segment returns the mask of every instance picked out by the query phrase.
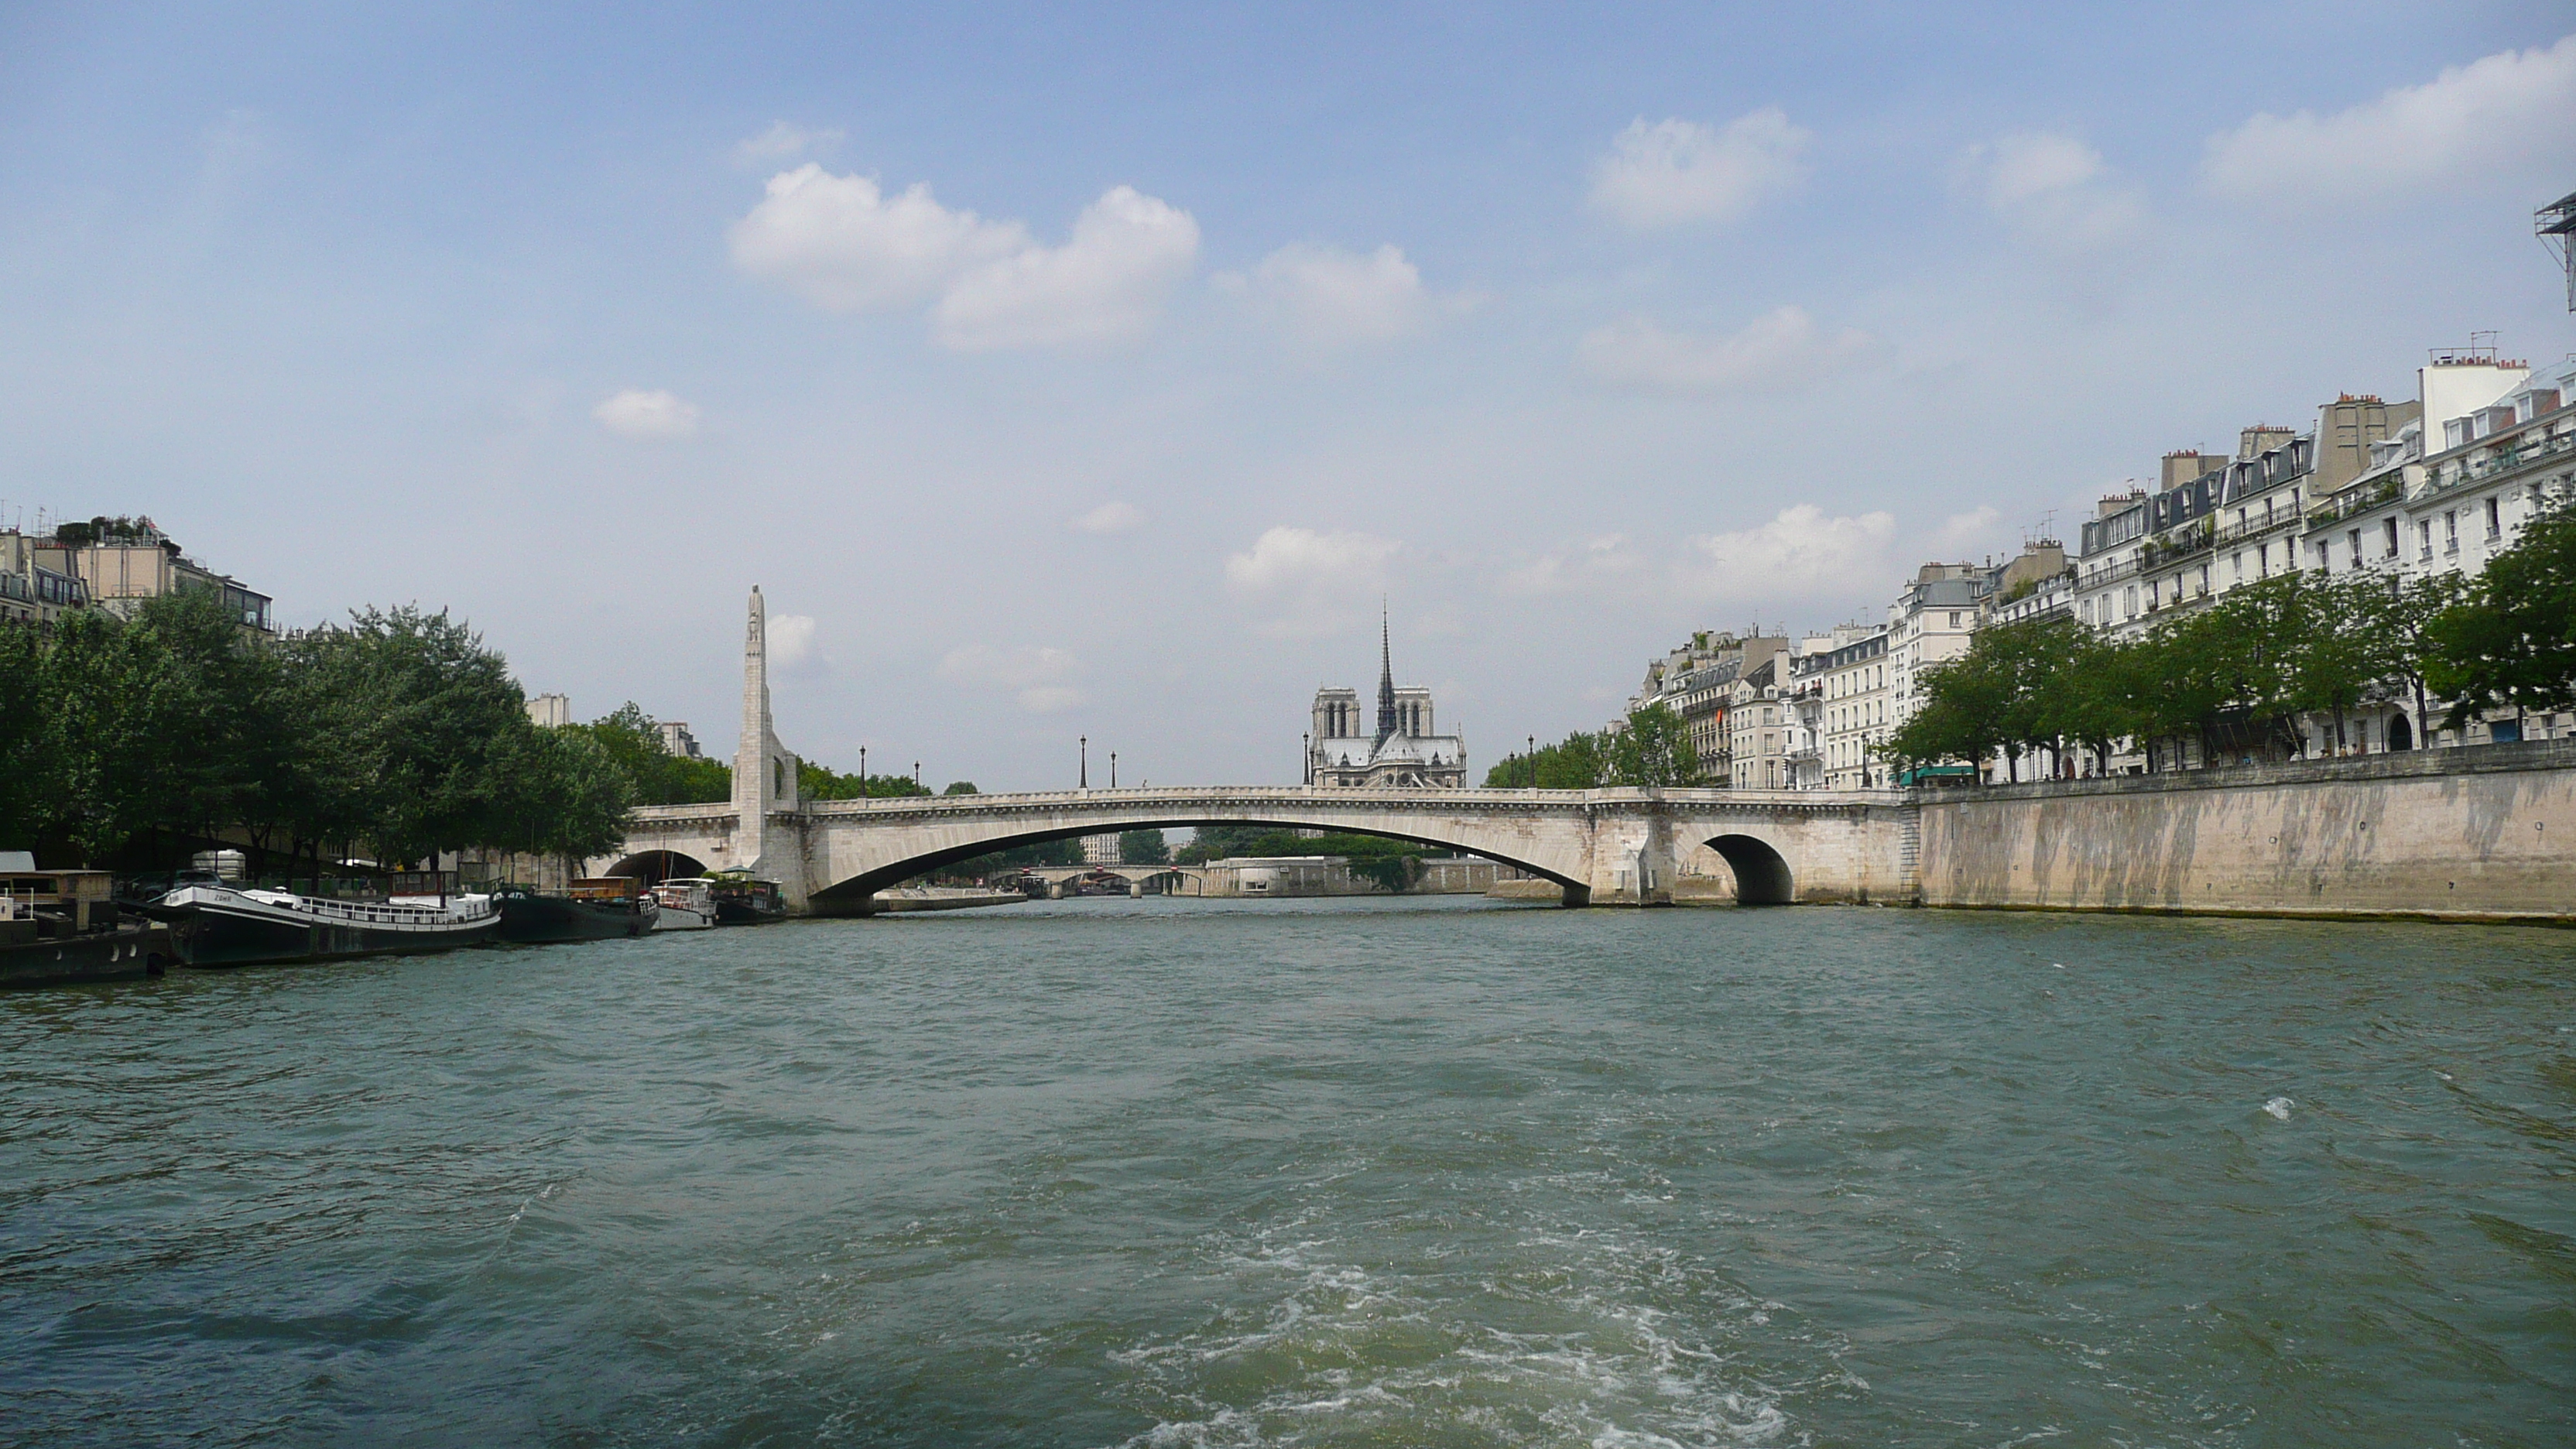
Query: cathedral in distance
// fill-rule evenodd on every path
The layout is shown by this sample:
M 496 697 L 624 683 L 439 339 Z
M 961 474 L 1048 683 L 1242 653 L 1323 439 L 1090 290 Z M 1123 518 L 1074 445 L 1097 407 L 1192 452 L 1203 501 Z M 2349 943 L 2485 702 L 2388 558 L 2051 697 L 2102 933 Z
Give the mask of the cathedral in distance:
M 1381 670 L 1373 729 L 1364 718 L 1358 693 L 1350 687 L 1326 687 L 1315 694 L 1307 753 L 1306 784 L 1340 788 L 1380 787 L 1457 788 L 1466 786 L 1466 753 L 1462 736 L 1438 734 L 1432 693 L 1424 687 L 1397 688 L 1392 680 L 1390 631 L 1381 617 Z

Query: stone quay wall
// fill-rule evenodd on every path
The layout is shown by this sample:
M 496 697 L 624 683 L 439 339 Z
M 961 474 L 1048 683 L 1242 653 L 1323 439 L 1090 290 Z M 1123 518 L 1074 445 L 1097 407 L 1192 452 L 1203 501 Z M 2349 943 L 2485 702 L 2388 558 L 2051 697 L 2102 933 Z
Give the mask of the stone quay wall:
M 1933 906 L 2350 917 L 2387 916 L 2576 924 L 2576 739 L 2066 782 L 1919 793 L 1919 876 L 1923 904 Z
M 1265 896 L 1279 898 L 1390 894 L 1375 881 L 1354 873 L 1345 857 L 1320 857 L 1213 861 L 1196 869 L 1196 878 L 1169 886 L 1170 894 L 1216 897 Z M 1486 894 L 1500 882 L 1533 879 L 1524 872 L 1489 860 L 1471 858 L 1433 858 L 1422 860 L 1422 876 L 1404 893 L 1409 895 Z M 1552 882 L 1539 881 L 1549 899 L 1557 899 L 1563 889 Z

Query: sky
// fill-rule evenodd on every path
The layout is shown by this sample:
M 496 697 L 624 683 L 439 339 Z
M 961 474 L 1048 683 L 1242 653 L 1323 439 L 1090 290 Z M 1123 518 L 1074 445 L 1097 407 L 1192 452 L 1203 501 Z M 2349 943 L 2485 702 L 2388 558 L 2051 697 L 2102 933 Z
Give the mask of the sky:
M 2102 493 L 2258 421 L 2303 424 L 2340 392 L 2411 398 L 2425 352 L 2484 333 L 2536 363 L 2576 351 L 2562 277 L 2532 233 L 2532 211 L 2576 188 L 2576 6 L 2528 3 L 2092 6 L 609 6 L 55 5 L 0 6 L 0 518 L 148 514 L 201 561 L 274 595 L 290 627 L 397 602 L 452 609 L 582 719 L 631 700 L 731 752 L 747 591 L 768 601 L 777 732 L 808 759 L 1008 790 L 1073 784 L 1079 738 L 1128 785 L 1293 782 L 1314 689 L 1373 686 L 1383 598 L 1400 682 L 1428 685 L 1477 764 L 1613 715 L 1651 660 L 1695 630 L 1876 620 L 1919 563 L 1993 556 L 2074 528 Z

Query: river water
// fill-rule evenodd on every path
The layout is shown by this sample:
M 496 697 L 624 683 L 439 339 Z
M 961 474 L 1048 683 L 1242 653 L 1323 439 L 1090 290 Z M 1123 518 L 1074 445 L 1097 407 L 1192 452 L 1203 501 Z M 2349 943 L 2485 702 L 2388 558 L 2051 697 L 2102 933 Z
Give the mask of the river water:
M 2576 932 L 1863 910 L 1556 911 L 1449 899 L 1221 903 L 1106 900 L 221 974 L 0 998 L 0 1441 L 12 1444 L 1355 1445 L 2567 1445 L 2576 1431 Z

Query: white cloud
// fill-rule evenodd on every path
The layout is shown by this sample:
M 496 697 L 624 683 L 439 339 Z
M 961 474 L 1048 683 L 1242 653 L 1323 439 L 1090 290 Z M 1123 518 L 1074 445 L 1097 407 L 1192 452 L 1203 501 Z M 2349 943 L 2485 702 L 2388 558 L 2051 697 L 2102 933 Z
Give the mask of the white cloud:
M 1937 536 L 1940 546 L 1947 552 L 1964 557 L 1964 551 L 1990 539 L 1994 527 L 2001 519 L 2000 511 L 1992 505 L 1981 505 L 1971 511 L 1950 516 Z
M 941 677 L 960 684 L 1013 691 L 1020 707 L 1034 713 L 1053 713 L 1081 704 L 1083 693 L 1066 682 L 1078 669 L 1079 661 L 1071 652 L 1050 646 L 1017 646 L 1002 648 L 978 643 L 951 650 L 943 659 L 938 670 Z
M 1988 203 L 2000 211 L 2041 195 L 2088 183 L 2104 173 L 2100 154 L 2076 138 L 2060 134 L 2024 133 L 2003 138 L 1985 151 L 1988 161 L 1984 169 Z
M 1248 552 L 1231 555 L 1224 564 L 1227 583 L 1238 591 L 1258 592 L 1317 583 L 1367 583 L 1379 577 L 1384 563 L 1403 547 L 1393 540 L 1355 531 L 1324 533 L 1301 527 L 1278 526 L 1265 531 Z
M 1275 636 L 1313 636 L 1336 632 L 1357 618 L 1372 613 L 1386 581 L 1386 564 L 1404 549 L 1399 542 L 1363 532 L 1343 531 L 1325 533 L 1303 527 L 1277 526 L 1264 532 L 1249 551 L 1228 556 L 1223 569 L 1230 591 L 1271 611 L 1262 631 Z
M 1073 521 L 1072 527 L 1080 531 L 1096 534 L 1111 534 L 1131 530 L 1143 520 L 1141 512 L 1126 502 L 1113 500 L 1096 507 Z
M 1965 157 L 1964 178 L 1989 208 L 2028 241 L 2062 251 L 2087 252 L 2136 235 L 2146 218 L 2146 207 L 2135 191 L 2118 183 L 2098 152 L 2075 136 L 2058 133 L 2018 133 L 1970 150 Z
M 1698 536 L 1688 540 L 1689 570 L 1701 593 L 1721 598 L 1755 598 L 1771 593 L 1793 596 L 1803 592 L 1845 587 L 1854 579 L 1887 578 L 1891 592 L 1895 583 L 1891 562 L 1896 539 L 1896 519 L 1884 510 L 1853 516 L 1828 516 L 1816 505 L 1802 503 L 1780 511 L 1773 519 L 1753 529 Z
M 734 264 L 746 273 L 782 284 L 827 310 L 854 311 L 908 305 L 936 295 L 934 334 L 943 345 L 965 351 L 1094 343 L 1132 338 L 1153 325 L 1170 288 L 1194 268 L 1200 233 L 1191 215 L 1122 185 L 1109 191 L 1082 211 L 1065 246 L 1043 247 L 1016 221 L 993 221 L 939 204 L 924 183 L 889 198 L 870 177 L 833 175 L 810 163 L 770 178 L 764 199 L 728 230 Z
M 779 119 L 757 136 L 747 138 L 736 145 L 733 154 L 736 164 L 748 167 L 768 166 L 790 161 L 811 151 L 828 151 L 847 137 L 840 129 L 807 129 Z
M 1598 209 L 1636 229 L 1690 222 L 1724 223 L 1738 219 L 1769 198 L 1793 188 L 1805 173 L 1800 158 L 1812 140 L 1811 133 L 1792 124 L 1777 107 L 1750 112 L 1719 129 L 1674 117 L 1651 125 L 1640 117 L 1614 140 L 1612 153 L 1594 163 L 1591 202 Z
M 1507 570 L 1499 585 L 1505 593 L 1532 595 L 1626 596 L 1637 592 L 1650 578 L 1653 564 L 1621 534 L 1590 538 L 1579 548 L 1547 554 Z
M 816 627 L 815 618 L 801 615 L 781 615 L 766 619 L 765 638 L 768 661 L 783 668 L 795 668 L 812 658 Z
M 593 417 L 610 431 L 635 438 L 683 438 L 695 434 L 699 415 L 698 408 L 667 391 L 627 389 L 604 400 L 593 409 Z
M 1464 297 L 1435 298 L 1423 287 L 1418 269 L 1391 243 L 1365 255 L 1329 246 L 1291 244 L 1269 254 L 1247 275 L 1227 273 L 1216 280 L 1221 288 L 1244 295 L 1258 316 L 1302 344 L 1323 349 L 1389 343 L 1419 334 L 1443 311 L 1461 311 L 1471 303 Z
M 812 163 L 770 178 L 763 201 L 728 230 L 732 261 L 744 272 L 780 283 L 819 306 L 842 312 L 910 303 L 935 293 L 966 267 L 1009 255 L 1029 245 L 1019 224 L 988 222 L 969 211 L 953 211 L 937 203 L 925 184 L 917 184 L 889 200 L 869 177 L 833 175 Z
M 941 343 L 958 350 L 1089 344 L 1127 339 L 1142 333 L 1158 319 L 1166 295 L 1195 265 L 1200 231 L 1190 214 L 1122 185 L 1083 210 L 1066 245 L 1056 248 L 1031 246 L 964 272 L 935 308 L 935 331 Z
M 1790 304 L 1764 315 L 1730 336 L 1706 338 L 1670 331 L 1649 319 L 1634 315 L 1591 331 L 1577 345 L 1578 366 L 1601 381 L 1642 390 L 1679 393 L 1708 393 L 1792 386 L 1821 378 L 1869 351 L 1871 340 L 1855 329 L 1824 333 L 1803 309 Z
M 2576 161 L 2576 34 L 2545 49 L 2500 52 L 2464 66 L 2444 68 L 2430 83 L 2390 90 L 2372 101 L 2323 117 L 2305 109 L 2287 117 L 2260 113 L 2235 130 L 2210 137 L 2202 169 L 2203 182 L 2219 196 L 2287 208 L 2312 203 L 2356 203 L 2431 187 L 2446 191 L 2499 176 L 2565 169 Z

